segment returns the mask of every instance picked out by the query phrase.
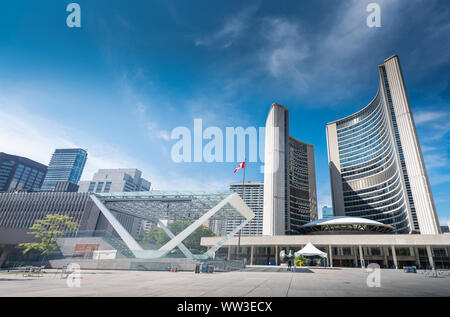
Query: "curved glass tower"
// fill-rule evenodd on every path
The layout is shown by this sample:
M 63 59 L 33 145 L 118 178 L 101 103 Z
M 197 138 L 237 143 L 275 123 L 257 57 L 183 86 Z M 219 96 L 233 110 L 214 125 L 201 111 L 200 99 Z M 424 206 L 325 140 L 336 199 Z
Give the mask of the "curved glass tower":
M 394 226 L 396 233 L 411 233 L 436 234 L 440 232 L 433 199 L 405 87 L 398 56 L 394 55 L 379 66 L 380 85 L 376 96 L 366 107 L 356 113 L 327 125 L 327 137 L 334 215 L 343 216 L 363 217 Z

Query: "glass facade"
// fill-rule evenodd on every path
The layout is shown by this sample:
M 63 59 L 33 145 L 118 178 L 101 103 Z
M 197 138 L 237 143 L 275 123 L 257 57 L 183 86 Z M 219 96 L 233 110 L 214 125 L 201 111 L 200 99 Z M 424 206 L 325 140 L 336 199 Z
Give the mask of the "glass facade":
M 42 190 L 47 191 L 54 191 L 58 182 L 68 182 L 73 184 L 77 184 L 81 177 L 87 158 L 87 152 L 82 149 L 56 149 L 51 159 L 46 177 L 42 186 Z
M 287 226 L 286 231 L 289 234 L 296 234 L 301 226 L 313 220 L 311 213 L 312 205 L 311 207 L 310 186 L 310 176 L 308 168 L 310 162 L 308 162 L 308 149 L 306 144 L 291 137 L 289 139 L 289 148 L 287 157 L 289 161 L 288 169 L 286 178 L 289 183 L 289 191 L 287 195 L 289 198 Z
M 332 218 L 333 216 L 333 209 L 329 207 L 325 206 L 322 209 L 322 217 L 323 219 Z
M 380 82 L 378 91 L 374 99 L 363 109 L 349 116 L 327 124 L 328 154 L 332 187 L 333 205 L 335 215 L 361 217 L 381 222 L 395 227 L 395 233 L 411 233 L 434 234 L 440 233 L 439 224 L 428 178 L 415 126 L 398 57 L 395 55 L 385 60 L 378 68 Z
M 337 122 L 337 135 L 339 155 L 341 166 L 341 177 L 343 189 L 345 214 L 349 216 L 362 217 L 377 221 L 394 226 L 397 233 L 406 233 L 410 231 L 406 208 L 406 200 L 403 193 L 399 172 L 389 173 L 391 171 L 398 171 L 399 166 L 395 156 L 394 141 L 391 136 L 388 116 L 390 115 L 386 110 L 386 104 L 378 93 L 376 98 L 362 111 L 350 117 Z M 366 180 L 370 178 L 378 178 L 376 186 L 365 187 L 358 184 L 358 180 Z
M 40 189 L 47 171 L 47 167 L 44 165 L 22 157 L 0 153 L 0 192 L 21 191 L 31 191 Z

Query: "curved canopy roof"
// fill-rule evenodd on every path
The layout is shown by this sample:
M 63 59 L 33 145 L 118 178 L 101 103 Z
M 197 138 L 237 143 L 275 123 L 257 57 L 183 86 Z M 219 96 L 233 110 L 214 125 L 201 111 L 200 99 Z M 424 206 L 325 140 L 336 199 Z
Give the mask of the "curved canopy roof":
M 335 217 L 320 219 L 310 222 L 304 225 L 303 227 L 318 225 L 323 225 L 342 224 L 369 224 L 385 226 L 384 225 L 383 223 L 368 219 L 364 218 L 355 217 L 341 216 L 337 216 Z
M 315 220 L 302 226 L 301 229 L 303 233 L 319 233 L 327 231 L 332 231 L 335 233 L 338 231 L 352 232 L 357 233 L 365 232 L 378 233 L 387 233 L 393 231 L 395 227 L 388 225 L 384 224 L 380 222 L 364 218 L 354 217 L 340 216 L 328 218 Z

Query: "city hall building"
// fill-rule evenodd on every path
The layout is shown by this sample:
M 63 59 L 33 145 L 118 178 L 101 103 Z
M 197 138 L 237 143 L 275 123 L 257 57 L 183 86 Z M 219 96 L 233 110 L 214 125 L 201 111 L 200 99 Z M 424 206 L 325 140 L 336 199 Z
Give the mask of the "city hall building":
M 391 225 L 395 228 L 394 232 L 399 234 L 418 233 L 435 235 L 441 233 L 432 194 L 422 154 L 398 56 L 394 55 L 386 60 L 378 67 L 380 83 L 376 96 L 367 106 L 356 113 L 342 119 L 329 123 L 326 128 L 334 216 L 343 216 L 362 217 Z
M 281 265 L 280 255 L 301 250 L 309 242 L 326 254 L 329 266 L 350 267 L 364 267 L 374 262 L 385 268 L 401 268 L 405 266 L 415 266 L 419 268 L 450 268 L 450 234 L 441 232 L 398 58 L 394 55 L 379 66 L 380 82 L 379 91 L 373 101 L 359 112 L 326 125 L 334 217 L 318 220 L 313 146 L 290 137 L 288 109 L 278 104 L 273 104 L 267 117 L 265 153 L 264 184 L 253 182 L 231 184 L 229 191 L 206 192 L 180 191 L 135 191 L 111 192 L 113 182 L 108 173 L 84 192 L 16 192 L 0 193 L 0 266 L 15 256 L 23 256 L 16 244 L 34 241 L 26 232 L 35 221 L 53 213 L 68 215 L 81 226 L 77 231 L 66 236 L 61 248 L 62 265 L 80 253 L 92 267 L 112 268 L 129 269 L 138 269 L 147 261 L 147 269 L 154 269 L 156 261 L 173 261 L 174 257 L 184 257 L 183 261 L 191 265 L 200 261 L 245 259 L 248 265 Z M 77 182 L 86 158 L 85 151 L 57 150 L 50 165 L 46 180 L 51 182 L 68 181 L 58 177 L 75 174 L 73 181 Z M 185 240 L 201 225 L 226 224 L 220 237 L 201 237 L 200 249 L 187 247 Z M 170 239 L 162 244 L 142 244 L 139 238 L 139 226 L 144 220 L 149 226 L 161 228 Z M 8 175 L 25 175 L 18 167 L 13 173 L 13 161 L 9 158 L 3 163 L 3 176 Z M 113 254 L 115 260 L 105 267 L 99 264 L 102 260 L 94 257 L 94 252 Z M 168 225 L 178 220 L 189 225 L 176 235 Z M 106 189 L 98 183 L 108 180 L 111 186 Z

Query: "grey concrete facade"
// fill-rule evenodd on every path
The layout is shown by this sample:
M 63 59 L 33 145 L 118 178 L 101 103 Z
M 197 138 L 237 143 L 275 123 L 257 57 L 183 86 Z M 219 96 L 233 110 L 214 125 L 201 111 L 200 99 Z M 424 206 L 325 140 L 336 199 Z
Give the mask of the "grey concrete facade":
M 315 172 L 314 150 L 313 146 L 298 140 L 289 135 L 289 112 L 284 106 L 274 103 L 269 112 L 266 123 L 264 183 L 263 235 L 274 235 L 295 234 L 296 230 L 302 225 L 318 218 Z

